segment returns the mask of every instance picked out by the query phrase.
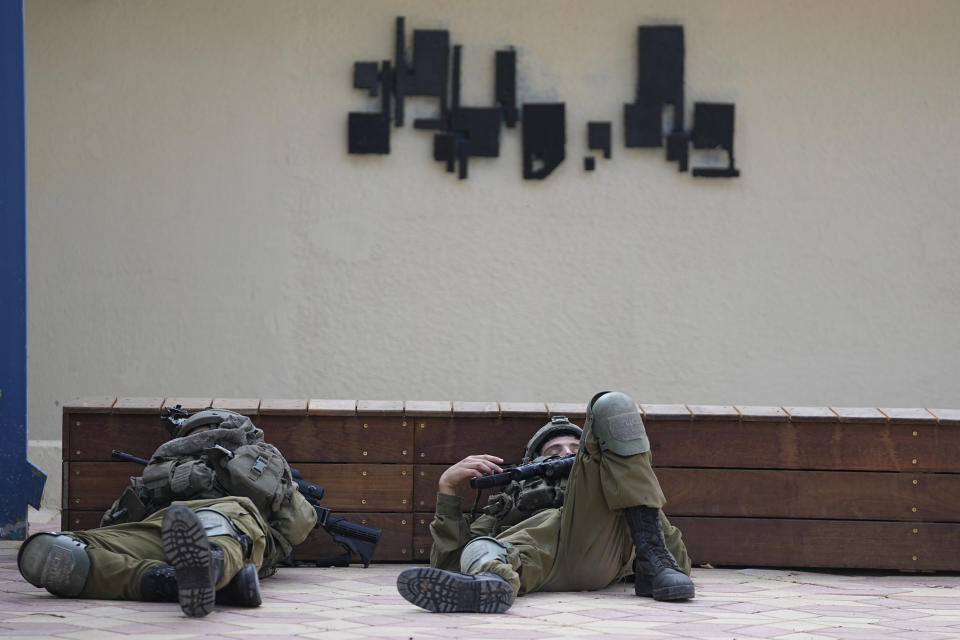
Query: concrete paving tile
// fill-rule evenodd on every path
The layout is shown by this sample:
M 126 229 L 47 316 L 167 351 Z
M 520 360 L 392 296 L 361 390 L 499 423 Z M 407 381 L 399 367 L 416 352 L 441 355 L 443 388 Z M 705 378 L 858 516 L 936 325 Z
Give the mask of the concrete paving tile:
M 815 619 L 809 620 L 791 620 L 780 622 L 773 622 L 766 625 L 775 628 L 780 628 L 785 630 L 785 632 L 809 632 L 834 626 L 830 623 L 824 623 Z
M 80 631 L 84 630 L 74 625 L 62 623 L 47 622 L 26 624 L 11 622 L 5 622 L 4 626 L 9 628 L 11 635 L 28 635 L 36 637 L 51 636 L 56 634 Z
M 363 634 L 357 634 L 346 631 L 321 631 L 302 634 L 298 637 L 320 640 L 362 640 L 369 637 Z
M 819 614 L 799 609 L 781 609 L 766 612 L 764 615 L 770 618 L 775 618 L 781 620 L 798 620 L 816 618 Z
M 885 638 L 895 638 L 898 640 L 955 640 L 958 636 L 952 633 L 930 632 L 907 631 L 885 636 Z
M 738 637 L 761 638 L 776 638 L 785 634 L 783 629 L 766 625 L 755 625 L 742 627 L 731 630 L 734 635 Z
M 800 632 L 781 636 L 777 640 L 833 640 L 830 636 L 817 634 Z
M 258 636 L 262 635 L 267 636 L 295 636 L 301 633 L 309 633 L 315 631 L 315 628 L 305 624 L 280 624 L 268 622 L 263 622 L 259 623 L 250 623 L 244 624 L 242 629 L 238 629 L 230 632 L 230 636 Z
M 633 638 L 675 638 L 675 635 L 664 631 L 650 628 L 643 628 L 633 623 L 629 623 L 621 621 L 600 621 L 579 626 L 582 629 L 593 631 L 599 634 L 621 636 Z
M 95 630 L 92 629 L 83 631 L 56 635 L 59 638 L 68 638 L 72 640 L 121 640 L 128 637 L 127 635 L 101 630 Z M 168 633 L 149 637 L 152 640 L 184 640 L 191 637 L 191 634 L 175 634 Z

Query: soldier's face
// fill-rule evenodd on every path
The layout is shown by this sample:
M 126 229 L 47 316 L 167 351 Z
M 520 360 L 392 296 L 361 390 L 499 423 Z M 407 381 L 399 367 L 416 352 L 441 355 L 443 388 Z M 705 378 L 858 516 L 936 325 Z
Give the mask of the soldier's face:
M 580 444 L 579 439 L 571 435 L 563 435 L 551 439 L 546 442 L 541 449 L 540 456 L 563 456 L 578 452 Z

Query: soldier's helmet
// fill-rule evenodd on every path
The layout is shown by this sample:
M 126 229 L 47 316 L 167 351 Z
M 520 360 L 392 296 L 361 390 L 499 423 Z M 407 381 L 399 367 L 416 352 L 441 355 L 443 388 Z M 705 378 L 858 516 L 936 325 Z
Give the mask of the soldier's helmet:
M 184 437 L 200 427 L 219 428 L 223 422 L 223 428 L 236 427 L 239 423 L 236 418 L 242 419 L 245 417 L 240 414 L 232 411 L 220 409 L 205 409 L 185 418 L 173 434 L 174 438 Z
M 568 420 L 567 416 L 552 416 L 550 421 L 540 428 L 528 442 L 524 449 L 522 463 L 528 463 L 540 455 L 540 451 L 545 443 L 554 438 L 565 435 L 573 436 L 579 439 L 582 434 L 582 429 Z

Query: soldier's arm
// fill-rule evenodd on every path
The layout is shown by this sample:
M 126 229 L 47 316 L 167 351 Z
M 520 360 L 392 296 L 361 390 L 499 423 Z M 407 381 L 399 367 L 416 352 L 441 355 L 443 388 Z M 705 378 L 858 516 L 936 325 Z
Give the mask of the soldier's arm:
M 501 471 L 499 464 L 504 461 L 499 457 L 485 454 L 466 457 L 443 472 L 439 481 L 435 516 L 430 526 L 433 543 L 431 550 L 431 566 L 454 571 L 459 570 L 459 560 L 462 549 L 472 538 L 493 533 L 497 523 L 496 519 L 489 516 L 481 516 L 471 523 L 469 518 L 462 512 L 462 498 L 457 495 L 457 489 L 468 483 L 470 478 Z

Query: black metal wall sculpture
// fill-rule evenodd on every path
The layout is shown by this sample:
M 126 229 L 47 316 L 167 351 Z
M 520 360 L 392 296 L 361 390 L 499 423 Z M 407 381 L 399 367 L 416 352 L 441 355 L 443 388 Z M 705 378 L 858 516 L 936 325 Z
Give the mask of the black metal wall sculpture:
M 433 131 L 433 157 L 462 179 L 467 178 L 469 157 L 498 157 L 501 123 L 510 128 L 522 122 L 522 163 L 524 179 L 544 179 L 565 160 L 566 123 L 564 103 L 526 103 L 517 109 L 516 52 L 512 49 L 495 51 L 495 107 L 466 107 L 461 105 L 461 45 L 451 47 L 448 30 L 413 30 L 413 64 L 407 59 L 404 17 L 396 18 L 395 61 L 354 63 L 354 87 L 381 97 L 380 112 L 351 112 L 348 116 L 348 152 L 352 154 L 386 154 L 390 152 L 391 103 L 395 127 L 403 126 L 405 96 L 437 97 L 438 109 L 436 117 L 415 119 L 414 128 Z M 657 148 L 666 146 L 666 160 L 678 162 L 679 171 L 688 171 L 690 146 L 698 150 L 712 149 L 727 152 L 728 167 L 694 167 L 693 177 L 738 177 L 733 149 L 734 105 L 729 103 L 694 102 L 692 129 L 684 129 L 684 34 L 682 25 L 665 26 L 639 26 L 638 31 L 638 75 L 635 102 L 624 105 L 624 143 L 626 147 Z M 588 122 L 588 149 L 602 151 L 605 159 L 611 158 L 611 122 Z M 596 166 L 594 156 L 584 157 L 584 170 L 593 171 Z M 670 124 L 664 132 L 665 108 L 670 108 Z

